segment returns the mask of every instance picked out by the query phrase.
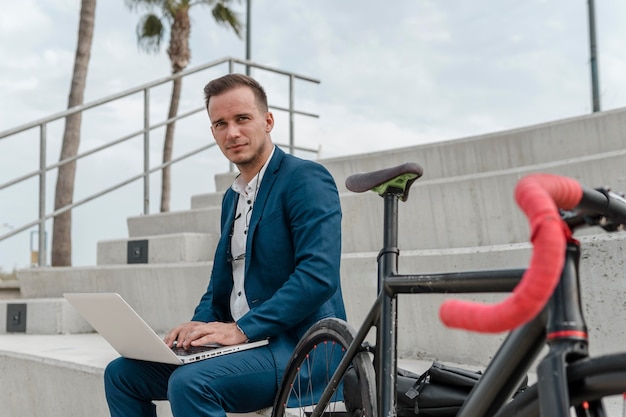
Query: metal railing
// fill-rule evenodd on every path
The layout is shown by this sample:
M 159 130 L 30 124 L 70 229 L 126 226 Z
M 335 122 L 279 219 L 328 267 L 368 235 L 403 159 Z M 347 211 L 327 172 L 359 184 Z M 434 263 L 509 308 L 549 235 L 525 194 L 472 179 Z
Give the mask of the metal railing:
M 107 194 L 135 181 L 143 179 L 143 215 L 150 213 L 150 174 L 214 147 L 215 143 L 199 147 L 158 166 L 151 167 L 149 155 L 151 131 L 206 110 L 203 105 L 166 120 L 151 124 L 150 117 L 150 91 L 156 87 L 224 64 L 228 64 L 228 73 L 234 73 L 236 64 L 289 77 L 289 107 L 282 107 L 270 105 L 271 109 L 289 113 L 289 144 L 277 144 L 287 148 L 290 154 L 296 150 L 320 154 L 319 150 L 295 145 L 294 116 L 299 115 L 317 118 L 315 114 L 294 109 L 294 81 L 298 80 L 318 84 L 319 80 L 255 63 L 250 61 L 227 57 L 200 66 L 93 101 L 5 131 L 0 133 L 0 140 L 7 138 L 32 129 L 39 129 L 39 169 L 0 184 L 0 192 L 34 177 L 39 178 L 38 218 L 24 224 L 13 227 L 10 232 L 0 235 L 0 242 L 12 237 L 34 226 L 38 226 L 37 259 L 36 265 L 41 266 L 46 264 L 46 240 L 45 224 L 47 220 Z M 61 166 L 107 149 L 143 134 L 143 171 L 114 185 L 79 200 L 52 212 L 46 212 L 46 180 L 49 172 Z M 143 128 L 132 132 L 102 145 L 67 159 L 48 165 L 46 163 L 48 141 L 47 128 L 50 123 L 63 119 L 70 115 L 83 112 L 127 97 L 139 93 L 143 93 Z M 231 171 L 235 168 L 229 163 Z

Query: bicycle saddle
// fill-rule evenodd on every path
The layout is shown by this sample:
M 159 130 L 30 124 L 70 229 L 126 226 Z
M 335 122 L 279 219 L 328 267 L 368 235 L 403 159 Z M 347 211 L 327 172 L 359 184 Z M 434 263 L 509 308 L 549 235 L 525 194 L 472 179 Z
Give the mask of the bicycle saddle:
M 354 174 L 346 178 L 345 184 L 348 190 L 359 193 L 372 190 L 382 196 L 386 194 L 397 194 L 402 201 L 408 200 L 409 189 L 413 182 L 423 175 L 423 170 L 421 166 L 416 163 L 405 163 L 397 166 L 380 170 L 363 173 Z

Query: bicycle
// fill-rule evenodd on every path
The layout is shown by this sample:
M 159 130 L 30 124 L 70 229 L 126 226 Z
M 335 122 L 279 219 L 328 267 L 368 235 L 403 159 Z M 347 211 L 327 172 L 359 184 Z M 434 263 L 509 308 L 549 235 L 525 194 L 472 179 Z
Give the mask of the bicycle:
M 590 189 L 582 187 L 573 179 L 546 174 L 533 174 L 520 180 L 516 188 L 516 200 L 530 221 L 533 251 L 528 269 L 507 269 L 428 274 L 398 274 L 398 201 L 406 201 L 411 186 L 422 174 L 422 168 L 413 162 L 395 167 L 351 176 L 346 179 L 346 187 L 353 192 L 376 191 L 384 200 L 383 246 L 378 256 L 378 296 L 357 332 L 343 320 L 326 319 L 317 323 L 302 337 L 288 365 L 272 411 L 274 417 L 297 414 L 317 417 L 323 414 L 341 413 L 341 387 L 343 375 L 350 366 L 358 376 L 362 404 L 359 414 L 366 417 L 396 416 L 397 318 L 396 299 L 397 294 L 470 293 L 513 292 L 503 301 L 493 306 L 448 299 L 440 308 L 440 317 L 447 326 L 483 332 L 510 331 L 459 411 L 456 417 L 568 416 L 572 406 L 577 416 L 606 416 L 601 399 L 626 392 L 626 353 L 593 357 L 589 356 L 587 330 L 581 306 L 578 265 L 581 244 L 572 238 L 572 233 L 582 226 L 600 226 L 609 232 L 624 228 L 626 221 L 626 199 L 606 189 Z M 537 367 L 537 383 L 511 398 L 546 343 L 550 348 Z M 322 381 L 306 382 L 316 360 L 326 361 L 328 372 Z M 373 362 L 365 339 L 371 328 L 377 328 Z M 343 352 L 341 361 L 332 363 L 327 360 L 339 351 Z M 529 297 L 529 288 L 536 294 Z

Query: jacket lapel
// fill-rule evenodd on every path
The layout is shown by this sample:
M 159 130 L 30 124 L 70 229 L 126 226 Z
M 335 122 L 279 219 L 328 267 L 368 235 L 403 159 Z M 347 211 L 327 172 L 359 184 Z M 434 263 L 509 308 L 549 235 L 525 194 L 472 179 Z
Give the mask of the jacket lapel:
M 265 210 L 269 194 L 277 177 L 280 166 L 285 154 L 280 148 L 276 147 L 274 154 L 264 174 L 253 207 L 246 244 L 246 253 L 250 253 L 251 249 L 251 246 L 257 226 L 262 217 Z M 245 267 L 246 273 L 249 266 L 250 257 L 247 256 L 245 262 Z

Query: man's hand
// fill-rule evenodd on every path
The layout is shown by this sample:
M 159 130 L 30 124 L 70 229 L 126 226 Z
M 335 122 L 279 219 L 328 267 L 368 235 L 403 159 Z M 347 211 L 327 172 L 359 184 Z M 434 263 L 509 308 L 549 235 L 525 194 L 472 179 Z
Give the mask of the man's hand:
M 196 346 L 214 343 L 218 343 L 224 345 L 232 345 L 246 342 L 249 338 L 239 329 L 235 323 L 212 322 L 208 323 L 192 321 L 179 325 L 168 333 L 164 339 L 164 341 L 169 347 L 173 346 L 175 341 L 177 346 L 187 349 L 191 346 Z

